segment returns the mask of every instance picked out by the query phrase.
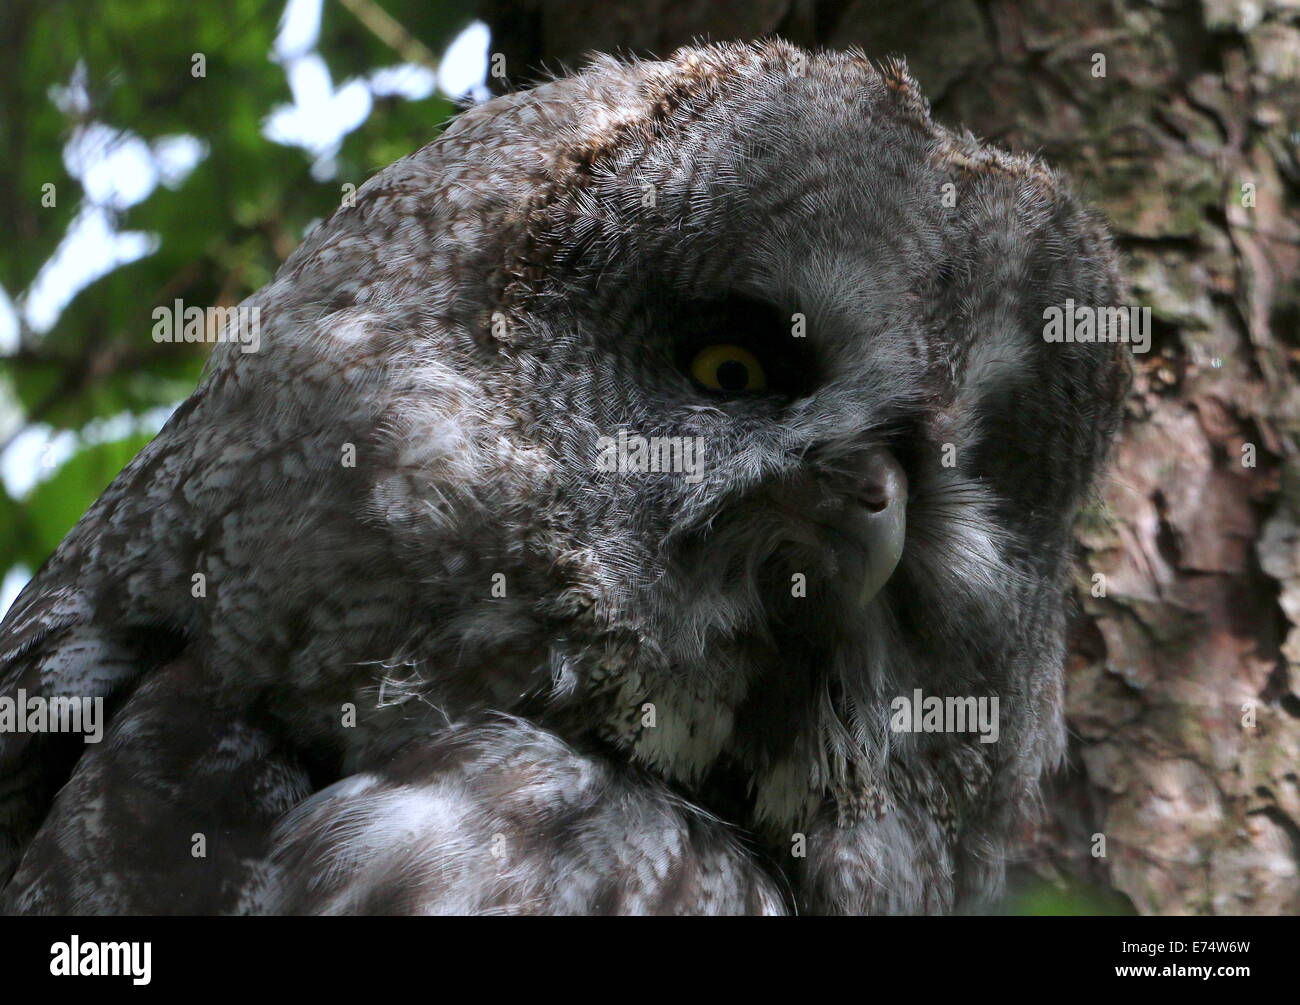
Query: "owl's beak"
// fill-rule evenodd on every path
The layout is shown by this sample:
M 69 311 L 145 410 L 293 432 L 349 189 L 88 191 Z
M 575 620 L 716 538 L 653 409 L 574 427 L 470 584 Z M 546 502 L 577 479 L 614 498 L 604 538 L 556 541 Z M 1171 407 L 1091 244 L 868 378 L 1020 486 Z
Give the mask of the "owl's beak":
M 865 547 L 866 571 L 860 594 L 860 603 L 864 606 L 874 598 L 893 574 L 902 556 L 905 541 L 908 479 L 902 466 L 890 451 L 882 447 L 874 449 L 865 459 L 858 488 L 854 493 L 857 504 L 853 520 L 858 537 Z

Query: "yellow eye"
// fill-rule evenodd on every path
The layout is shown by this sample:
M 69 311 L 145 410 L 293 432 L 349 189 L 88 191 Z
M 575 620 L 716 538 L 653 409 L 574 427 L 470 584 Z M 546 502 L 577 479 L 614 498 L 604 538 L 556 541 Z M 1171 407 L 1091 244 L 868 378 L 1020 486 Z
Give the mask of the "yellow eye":
M 752 353 L 742 347 L 731 344 L 714 344 L 706 347 L 699 351 L 691 362 L 690 371 L 695 380 L 707 388 L 731 392 L 763 390 L 767 384 L 763 367 Z

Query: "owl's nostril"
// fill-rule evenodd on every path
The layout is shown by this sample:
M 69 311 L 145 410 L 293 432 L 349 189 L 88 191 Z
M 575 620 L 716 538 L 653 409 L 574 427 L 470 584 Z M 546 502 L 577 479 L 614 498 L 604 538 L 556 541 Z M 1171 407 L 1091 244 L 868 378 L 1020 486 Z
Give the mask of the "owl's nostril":
M 861 478 L 853 495 L 867 508 L 874 512 L 881 512 L 895 502 L 906 502 L 908 484 L 906 475 L 900 463 L 888 449 L 879 446 L 869 453 L 862 467 Z
M 873 512 L 879 512 L 888 507 L 891 501 L 888 491 L 884 485 L 875 484 L 863 488 L 856 494 L 859 501 L 869 510 Z

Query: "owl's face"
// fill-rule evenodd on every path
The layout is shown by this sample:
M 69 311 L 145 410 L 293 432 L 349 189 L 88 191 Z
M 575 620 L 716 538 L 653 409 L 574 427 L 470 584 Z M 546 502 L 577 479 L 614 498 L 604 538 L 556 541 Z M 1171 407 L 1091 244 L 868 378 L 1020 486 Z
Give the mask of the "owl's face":
M 305 243 L 264 297 L 290 296 L 270 313 L 261 360 L 219 357 L 244 390 L 285 350 L 357 402 L 361 478 L 343 474 L 384 546 L 362 533 L 341 537 L 387 612 L 382 638 L 348 632 L 325 657 L 344 667 L 397 667 L 429 701 L 442 711 L 481 706 L 525 712 L 571 738 L 611 745 L 729 819 L 779 833 L 827 813 L 845 822 L 899 802 L 922 803 L 932 817 L 968 822 L 1022 800 L 1061 745 L 1060 670 L 1071 523 L 1114 430 L 1127 373 L 1123 346 L 1044 341 L 1045 308 L 1117 302 L 1117 272 L 1103 229 L 1040 163 L 984 148 L 937 126 L 902 68 L 774 44 L 685 50 L 666 63 L 600 61 L 582 74 L 464 112 L 438 142 L 383 172 Z M 999 699 L 997 739 L 890 730 L 891 702 L 919 690 L 926 696 Z
M 503 291 L 481 314 L 471 373 L 491 413 L 535 468 L 498 516 L 535 529 L 514 558 L 534 589 L 556 594 L 536 577 L 559 574 L 569 606 L 547 617 L 550 714 L 577 707 L 576 719 L 675 780 L 707 790 L 759 822 L 792 825 L 833 800 L 890 799 L 889 766 L 909 758 L 962 761 L 972 794 L 986 786 L 997 765 L 1051 757 L 1057 748 L 1060 641 L 1070 522 L 1110 433 L 1125 374 L 1113 348 L 1045 343 L 1043 309 L 1066 301 L 1113 303 L 1116 279 L 1103 235 L 1042 166 L 981 149 L 932 125 L 909 80 L 842 55 L 762 68 L 708 67 L 729 80 L 691 92 L 680 76 L 705 75 L 706 53 L 668 84 L 639 111 L 601 137 L 579 139 L 555 158 L 562 169 L 501 248 Z M 970 746 L 963 738 L 889 734 L 890 700 L 918 688 L 933 696 L 1001 696 L 1002 752 Z

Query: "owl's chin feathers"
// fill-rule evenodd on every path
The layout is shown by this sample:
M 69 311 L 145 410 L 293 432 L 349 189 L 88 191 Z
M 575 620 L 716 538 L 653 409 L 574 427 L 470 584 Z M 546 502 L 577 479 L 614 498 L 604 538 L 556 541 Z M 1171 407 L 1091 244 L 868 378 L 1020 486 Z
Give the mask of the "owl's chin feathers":
M 1028 658 L 1007 648 L 1015 597 L 1028 583 L 1008 557 L 1008 541 L 995 530 L 989 491 L 947 470 L 907 472 L 891 451 L 877 445 L 858 452 L 853 461 L 780 479 L 716 514 L 693 534 L 671 539 L 672 557 L 642 591 L 615 604 L 636 626 L 637 646 L 618 648 L 618 663 L 584 675 L 600 682 L 575 694 L 588 716 L 595 712 L 600 734 L 718 816 L 776 843 L 825 816 L 848 826 L 905 801 L 912 786 L 921 786 L 934 812 L 956 819 L 978 802 L 993 772 L 992 750 L 960 741 L 944 750 L 925 737 L 898 736 L 890 730 L 891 703 L 901 694 L 995 694 L 1009 661 Z M 962 764 L 958 789 L 939 780 L 956 760 Z M 599 662 L 599 646 L 587 650 Z

